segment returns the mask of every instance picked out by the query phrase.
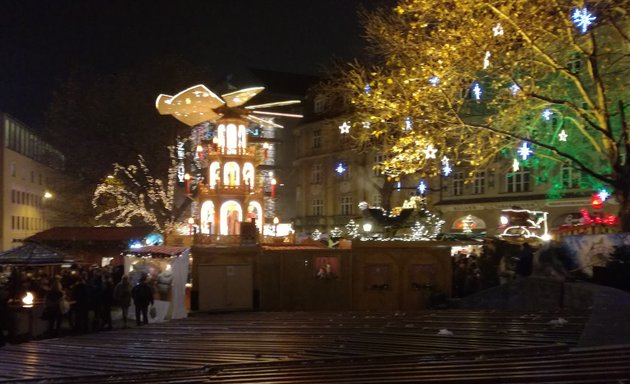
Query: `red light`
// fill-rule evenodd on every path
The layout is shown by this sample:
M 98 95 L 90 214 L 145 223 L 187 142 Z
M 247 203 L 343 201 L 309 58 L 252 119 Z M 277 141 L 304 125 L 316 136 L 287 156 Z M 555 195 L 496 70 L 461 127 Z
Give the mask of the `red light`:
M 592 209 L 597 210 L 601 210 L 603 207 L 603 202 L 601 198 L 596 194 L 591 196 L 591 205 Z

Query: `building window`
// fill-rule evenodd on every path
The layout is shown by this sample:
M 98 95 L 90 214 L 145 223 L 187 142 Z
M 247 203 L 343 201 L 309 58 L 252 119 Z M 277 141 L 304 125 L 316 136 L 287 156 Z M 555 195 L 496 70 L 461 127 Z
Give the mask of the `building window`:
M 459 196 L 463 195 L 464 185 L 464 176 L 463 172 L 455 172 L 454 174 L 453 172 L 452 187 L 452 195 L 455 196 Z
M 315 216 L 323 216 L 324 212 L 323 200 L 321 199 L 313 199 L 312 202 L 312 215 Z
M 311 170 L 311 182 L 317 184 L 323 183 L 322 182 L 323 177 L 322 170 L 322 165 L 321 163 L 317 163 L 312 165 Z
M 373 207 L 381 207 L 382 205 L 382 195 L 379 193 L 377 193 L 373 195 Z
M 314 100 L 314 112 L 318 114 L 325 112 L 326 108 L 326 104 L 327 98 L 323 95 L 317 95 Z
M 346 215 L 344 216 L 352 215 L 353 208 L 352 197 L 350 196 L 342 196 L 341 199 L 341 215 Z
M 530 173 L 528 169 L 522 168 L 519 171 L 506 174 L 506 192 L 510 193 L 519 192 L 525 192 L 529 191 L 530 187 Z
M 581 180 L 581 173 L 568 165 L 563 165 L 561 168 L 561 181 L 564 188 L 570 189 L 579 188 Z
M 569 59 L 567 63 L 567 68 L 570 72 L 575 73 L 579 73 L 582 67 L 582 59 L 579 53 L 573 53 Z
M 473 177 L 473 189 L 472 193 L 475 194 L 484 194 L 485 192 L 485 180 L 486 182 L 485 175 L 486 175 L 485 171 L 475 171 Z
M 319 129 L 315 129 L 312 133 L 312 148 L 314 149 L 321 148 L 321 130 Z

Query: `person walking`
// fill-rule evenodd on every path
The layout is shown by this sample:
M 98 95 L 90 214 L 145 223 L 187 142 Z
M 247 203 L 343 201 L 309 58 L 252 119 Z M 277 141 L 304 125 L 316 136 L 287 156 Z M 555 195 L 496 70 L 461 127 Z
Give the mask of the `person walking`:
M 143 324 L 148 324 L 148 307 L 154 303 L 153 294 L 152 289 L 148 286 L 147 281 L 147 275 L 142 273 L 139 283 L 133 287 L 132 292 L 132 297 L 134 302 L 135 308 L 135 312 L 136 324 L 139 326 Z
M 44 311 L 42 315 L 42 318 L 47 321 L 48 326 L 47 329 L 47 336 L 52 337 L 57 337 L 60 327 L 62 318 L 61 307 L 61 302 L 63 298 L 63 293 L 61 289 L 61 285 L 57 280 L 52 280 L 50 287 L 45 296 L 45 300 Z
M 128 310 L 131 303 L 132 293 L 132 287 L 130 283 L 127 275 L 123 275 L 120 282 L 115 286 L 114 291 L 114 299 L 121 309 L 122 313 L 123 327 L 127 329 Z

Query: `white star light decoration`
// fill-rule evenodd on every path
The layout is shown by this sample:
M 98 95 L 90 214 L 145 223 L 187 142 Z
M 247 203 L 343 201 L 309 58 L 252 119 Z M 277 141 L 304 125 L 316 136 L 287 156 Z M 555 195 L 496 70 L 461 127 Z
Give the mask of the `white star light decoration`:
M 593 16 L 585 7 L 580 9 L 577 7 L 572 15 L 572 20 L 577 27 L 580 28 L 582 33 L 585 33 L 590 25 L 592 25 L 594 20 L 597 18 Z
M 436 158 L 437 149 L 431 144 L 429 144 L 425 150 L 423 150 L 426 159 Z
M 479 84 L 475 82 L 473 87 L 472 90 L 473 93 L 476 100 L 481 100 L 482 90 Z
M 502 36 L 504 33 L 504 31 L 501 24 L 499 23 L 497 23 L 493 29 L 493 36 Z
M 344 165 L 343 163 L 339 163 L 335 169 L 336 172 L 340 175 L 344 173 L 347 169 Z
M 349 123 L 344 121 L 339 127 L 340 133 L 343 134 L 349 134 L 350 128 L 351 127 Z
M 559 141 L 566 142 L 568 137 L 568 135 L 565 131 L 564 128 L 558 135 Z
M 542 113 L 542 118 L 543 116 L 544 120 L 549 121 L 553 113 L 549 108 L 546 108 Z
M 532 149 L 528 147 L 527 142 L 523 142 L 521 146 L 517 151 L 523 160 L 527 160 L 527 158 L 534 152 L 531 150 Z
M 444 156 L 441 160 L 441 162 L 443 165 L 442 169 L 444 176 L 448 176 L 452 172 L 452 168 L 450 166 L 448 157 Z
M 513 161 L 512 168 L 513 172 L 517 172 L 520 168 L 520 165 L 517 159 L 514 159 Z
M 422 195 L 424 195 L 427 190 L 427 186 L 424 181 L 421 180 L 418 185 L 417 188 L 418 192 Z
M 365 129 L 369 129 L 370 127 L 370 122 L 363 122 L 362 125 L 363 123 L 363 128 Z

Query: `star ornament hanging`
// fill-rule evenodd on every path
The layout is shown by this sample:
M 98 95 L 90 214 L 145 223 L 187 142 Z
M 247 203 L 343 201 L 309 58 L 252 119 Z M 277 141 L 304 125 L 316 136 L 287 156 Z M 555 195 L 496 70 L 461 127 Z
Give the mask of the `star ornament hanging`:
M 522 160 L 527 160 L 527 158 L 534 152 L 531 150 L 532 149 L 528 147 L 527 142 L 523 142 L 521 146 L 517 151 L 517 153 L 521 156 Z
M 348 122 L 344 121 L 339 127 L 340 133 L 343 134 L 349 134 L 351 126 L 350 125 Z
M 347 169 L 344 165 L 343 163 L 339 163 L 335 169 L 336 172 L 340 175 L 344 173 Z
M 582 33 L 585 33 L 590 25 L 597 19 L 588 11 L 586 7 L 583 8 L 576 8 L 572 15 L 572 20 L 576 26 L 580 29 Z
M 407 116 L 405 119 L 405 131 L 410 131 L 412 127 L 412 120 L 410 116 Z
M 501 36 L 505 33 L 504 32 L 502 25 L 499 23 L 498 23 L 492 28 L 493 32 L 493 36 Z
M 568 137 L 568 134 L 566 133 L 564 129 L 558 134 L 558 137 L 559 141 L 566 142 Z
M 429 83 L 433 85 L 433 86 L 437 86 L 440 80 L 438 76 L 431 76 L 433 77 L 429 78 Z
M 543 116 L 544 120 L 549 121 L 553 113 L 549 108 L 546 108 L 542 113 L 542 118 Z
M 602 202 L 606 201 L 610 195 L 610 194 L 607 190 L 603 189 L 598 192 L 598 195 Z
M 425 150 L 423 150 L 426 159 L 432 159 L 436 158 L 436 155 L 438 150 L 431 144 L 429 144 Z
M 479 84 L 477 83 L 475 83 L 472 89 L 473 95 L 474 93 L 475 100 L 481 100 L 482 90 Z
M 514 159 L 513 161 L 512 168 L 513 172 L 517 172 L 520 168 L 520 165 L 517 159 Z

